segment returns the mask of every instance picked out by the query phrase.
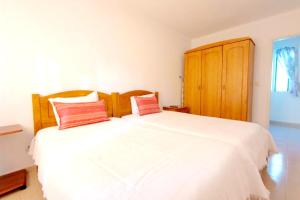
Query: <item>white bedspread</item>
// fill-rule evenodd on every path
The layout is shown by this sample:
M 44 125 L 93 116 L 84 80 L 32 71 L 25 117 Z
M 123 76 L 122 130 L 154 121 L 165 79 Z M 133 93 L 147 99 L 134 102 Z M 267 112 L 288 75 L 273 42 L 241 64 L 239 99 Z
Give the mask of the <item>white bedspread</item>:
M 47 128 L 39 131 L 31 148 L 34 159 L 39 168 L 39 179 L 42 184 L 44 193 L 47 200 L 245 200 L 251 196 L 258 196 L 265 199 L 269 199 L 269 193 L 264 186 L 259 173 L 256 167 L 246 154 L 237 150 L 236 146 L 212 139 L 165 129 L 159 129 L 119 119 L 113 119 L 112 121 L 78 127 L 59 131 L 57 127 Z
M 234 145 L 239 148 L 239 151 L 245 151 L 251 158 L 259 170 L 263 169 L 267 163 L 267 157 L 271 154 L 276 152 L 275 144 L 271 135 L 268 130 L 265 129 L 261 126 L 255 123 L 209 117 L 169 111 L 161 111 L 163 112 L 143 116 L 133 115 L 124 116 L 123 118 L 142 124 L 183 133 L 200 136 L 200 137 L 213 139 L 221 141 L 225 143 Z

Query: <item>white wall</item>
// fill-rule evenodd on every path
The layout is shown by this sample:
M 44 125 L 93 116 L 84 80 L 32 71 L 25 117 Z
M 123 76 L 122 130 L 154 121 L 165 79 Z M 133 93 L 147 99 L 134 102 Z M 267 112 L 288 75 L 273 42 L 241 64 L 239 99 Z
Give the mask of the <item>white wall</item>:
M 290 94 L 286 93 L 276 93 L 272 92 L 271 98 L 271 102 L 270 119 L 272 121 L 289 123 L 296 124 L 300 124 L 300 119 L 299 115 L 300 111 L 300 98 L 298 97 L 294 97 Z
M 25 128 L 24 134 L 0 138 L 0 174 L 30 165 L 32 162 L 26 154 L 25 150 L 33 135 L 33 130 L 31 98 L 31 93 L 38 92 L 43 94 L 72 89 L 93 89 L 108 92 L 118 91 L 122 92 L 134 89 L 140 89 L 155 90 L 160 92 L 161 101 L 163 105 L 174 104 L 179 104 L 181 97 L 181 82 L 178 77 L 182 74 L 183 52 L 189 48 L 190 40 L 176 32 L 126 8 L 108 1 L 84 0 L 43 0 L 2 0 L 0 4 L 0 115 L 0 125 L 19 123 Z M 5 151 L 6 146 L 14 146 L 9 152 Z
M 289 12 L 250 23 L 204 36 L 192 39 L 191 46 L 193 47 L 222 40 L 246 36 L 250 36 L 256 44 L 255 53 L 254 81 L 253 108 L 253 121 L 268 127 L 269 123 L 270 98 L 271 88 L 272 55 L 272 44 L 275 39 L 287 36 L 300 34 L 299 22 L 300 16 L 300 9 Z
M 283 122 L 287 123 L 300 124 L 300 119 L 299 115 L 300 111 L 300 97 L 296 97 L 288 93 L 284 92 L 274 92 L 273 88 L 271 95 L 271 99 L 270 120 L 272 121 Z M 281 39 L 273 43 L 273 82 L 275 81 L 274 78 L 275 76 L 274 67 L 276 56 L 276 51 L 287 46 L 294 47 L 298 48 L 298 63 L 300 63 L 300 37 L 293 37 L 289 38 Z M 299 69 L 298 72 L 299 74 Z

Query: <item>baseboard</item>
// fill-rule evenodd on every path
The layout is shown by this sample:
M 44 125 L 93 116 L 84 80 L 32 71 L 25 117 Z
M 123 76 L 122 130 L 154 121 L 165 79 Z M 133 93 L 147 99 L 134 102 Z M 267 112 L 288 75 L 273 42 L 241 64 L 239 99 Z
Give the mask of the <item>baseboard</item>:
M 272 125 L 282 126 L 291 128 L 295 128 L 300 129 L 300 124 L 296 123 L 284 122 L 279 121 L 275 121 L 271 120 L 270 123 Z

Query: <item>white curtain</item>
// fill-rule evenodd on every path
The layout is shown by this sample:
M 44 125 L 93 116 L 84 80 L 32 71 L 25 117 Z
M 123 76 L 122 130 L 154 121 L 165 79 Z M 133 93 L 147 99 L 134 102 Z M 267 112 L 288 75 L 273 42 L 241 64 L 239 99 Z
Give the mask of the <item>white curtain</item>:
M 300 86 L 298 74 L 298 62 L 297 49 L 294 47 L 287 47 L 277 50 L 277 56 L 278 62 L 280 62 L 285 68 L 289 78 L 289 83 L 288 92 L 295 96 L 299 96 L 300 92 Z

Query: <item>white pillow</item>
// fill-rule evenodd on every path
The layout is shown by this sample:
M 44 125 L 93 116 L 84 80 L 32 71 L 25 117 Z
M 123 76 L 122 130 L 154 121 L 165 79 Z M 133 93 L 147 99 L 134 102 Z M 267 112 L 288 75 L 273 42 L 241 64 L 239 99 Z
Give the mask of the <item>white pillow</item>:
M 76 103 L 91 102 L 95 102 L 99 100 L 97 91 L 95 91 L 89 94 L 89 95 L 78 97 L 60 98 L 62 97 L 54 98 L 50 98 L 48 99 L 50 103 L 52 106 L 56 121 L 58 126 L 60 126 L 60 119 L 58 114 L 54 105 L 54 102 L 67 103 Z
M 131 96 L 133 97 L 130 97 L 132 112 L 132 114 L 137 115 L 139 115 L 139 112 L 137 104 L 135 99 L 134 97 L 136 96 Z M 156 95 L 153 93 L 149 94 L 140 96 L 137 97 L 152 97 Z

